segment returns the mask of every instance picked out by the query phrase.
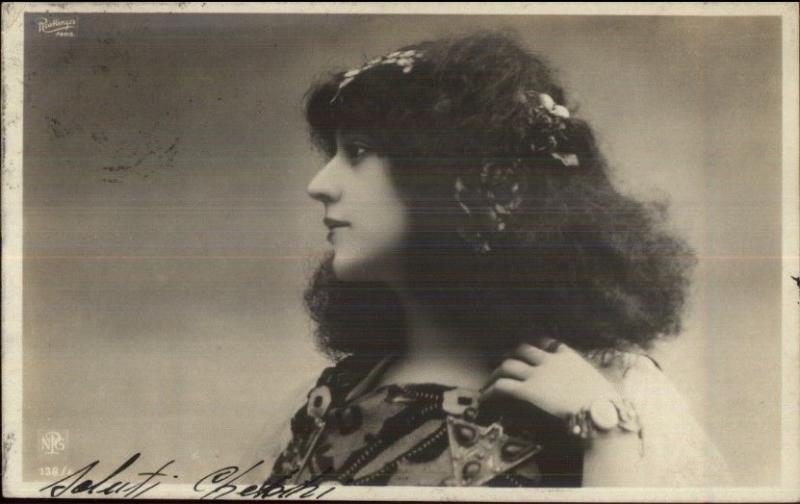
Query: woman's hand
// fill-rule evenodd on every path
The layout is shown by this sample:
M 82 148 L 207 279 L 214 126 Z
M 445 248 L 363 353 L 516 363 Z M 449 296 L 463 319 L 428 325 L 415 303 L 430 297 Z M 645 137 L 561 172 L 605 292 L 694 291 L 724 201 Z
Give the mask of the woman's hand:
M 562 343 L 552 341 L 557 345 L 551 353 L 529 344 L 521 344 L 491 375 L 481 395 L 481 401 L 497 397 L 507 397 L 528 402 L 557 417 L 565 419 L 600 398 L 611 398 L 618 395 L 617 391 L 593 365 L 574 350 Z
M 481 401 L 496 397 L 507 397 L 528 402 L 557 417 L 564 419 L 590 405 L 598 399 L 618 397 L 618 393 L 614 387 L 592 364 L 566 345 L 550 340 L 558 346 L 543 343 L 541 347 L 553 349 L 549 352 L 528 344 L 521 345 L 493 372 L 481 397 Z M 647 481 L 647 472 L 643 470 L 643 461 L 640 437 L 620 429 L 614 429 L 594 438 L 584 454 L 582 486 L 640 486 L 653 483 Z

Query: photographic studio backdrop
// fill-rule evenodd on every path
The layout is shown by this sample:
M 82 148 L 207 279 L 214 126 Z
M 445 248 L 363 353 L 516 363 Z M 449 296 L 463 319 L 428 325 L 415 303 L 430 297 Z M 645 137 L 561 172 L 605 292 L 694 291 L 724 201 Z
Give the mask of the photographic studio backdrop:
M 684 335 L 658 349 L 656 356 L 727 459 L 738 485 L 776 484 L 780 475 L 781 35 L 778 17 L 460 16 L 328 15 L 75 14 L 72 38 L 37 30 L 39 14 L 27 14 L 24 77 L 24 423 L 29 432 L 58 432 L 67 442 L 65 450 L 47 454 L 38 437 L 25 435 L 25 479 L 43 479 L 45 466 L 78 468 L 98 458 L 110 469 L 138 451 L 149 468 L 175 458 L 178 473 L 194 478 L 239 461 L 250 445 L 282 420 L 327 362 L 313 350 L 310 325 L 299 298 L 309 273 L 326 247 L 321 205 L 308 198 L 304 188 L 322 162 L 308 142 L 301 111 L 302 96 L 313 78 L 325 70 L 351 68 L 412 41 L 478 29 L 513 28 L 533 50 L 551 60 L 581 116 L 592 122 L 620 187 L 642 197 L 669 196 L 673 227 L 696 248 L 699 258 Z

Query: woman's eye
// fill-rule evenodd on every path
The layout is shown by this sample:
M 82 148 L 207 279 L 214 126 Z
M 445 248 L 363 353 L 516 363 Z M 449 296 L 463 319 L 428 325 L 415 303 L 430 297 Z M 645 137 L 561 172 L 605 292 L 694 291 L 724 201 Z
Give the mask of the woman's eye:
M 361 144 L 349 144 L 345 146 L 345 151 L 348 158 L 353 162 L 357 162 L 364 158 L 370 151 L 370 149 L 368 146 Z

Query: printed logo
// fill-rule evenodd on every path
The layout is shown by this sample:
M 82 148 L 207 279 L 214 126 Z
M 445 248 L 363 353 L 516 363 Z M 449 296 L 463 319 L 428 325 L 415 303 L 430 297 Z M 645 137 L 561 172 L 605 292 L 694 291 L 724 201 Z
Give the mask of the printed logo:
M 66 450 L 68 446 L 68 431 L 64 430 L 45 430 L 39 431 L 40 451 L 48 455 L 56 455 Z
M 56 36 L 69 37 L 74 37 L 74 30 L 77 25 L 77 19 L 73 18 L 68 19 L 40 17 L 35 21 L 38 29 L 38 33 L 48 34 L 52 34 Z

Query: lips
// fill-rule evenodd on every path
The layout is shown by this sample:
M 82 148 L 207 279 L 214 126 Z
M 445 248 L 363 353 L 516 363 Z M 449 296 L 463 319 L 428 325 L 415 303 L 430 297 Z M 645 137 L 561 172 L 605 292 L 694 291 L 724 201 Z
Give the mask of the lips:
M 329 243 L 333 244 L 336 229 L 351 226 L 348 222 L 327 217 L 322 220 L 324 224 L 329 230 L 326 238 Z
M 330 230 L 340 227 L 346 227 L 350 225 L 349 222 L 344 221 L 327 217 L 323 219 L 323 224 Z

